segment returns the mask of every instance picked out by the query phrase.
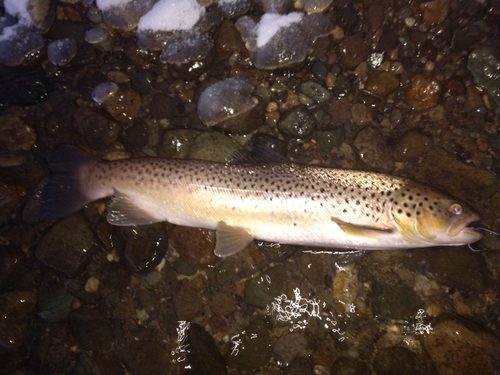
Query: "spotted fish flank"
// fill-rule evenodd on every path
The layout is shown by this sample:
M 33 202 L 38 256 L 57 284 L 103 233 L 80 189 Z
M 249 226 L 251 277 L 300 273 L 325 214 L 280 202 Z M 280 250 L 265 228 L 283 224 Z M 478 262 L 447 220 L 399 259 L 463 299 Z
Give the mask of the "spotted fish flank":
M 478 215 L 464 203 L 426 186 L 407 179 L 369 172 L 333 169 L 284 163 L 248 165 L 226 164 L 203 161 L 151 158 L 131 159 L 106 162 L 71 146 L 62 146 L 51 158 L 52 173 L 42 200 L 42 217 L 46 219 L 61 217 L 76 211 L 92 201 L 112 195 L 106 220 L 115 225 L 139 225 L 165 221 L 176 224 L 217 230 L 216 255 L 223 256 L 234 254 L 243 248 L 253 239 L 310 246 L 336 247 L 368 250 L 461 245 L 477 241 L 482 235 L 466 225 L 478 219 Z

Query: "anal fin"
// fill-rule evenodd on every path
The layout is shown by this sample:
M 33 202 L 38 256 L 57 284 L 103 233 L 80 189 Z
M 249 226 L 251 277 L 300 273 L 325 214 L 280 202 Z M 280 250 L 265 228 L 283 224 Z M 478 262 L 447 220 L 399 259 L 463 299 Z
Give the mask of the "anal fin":
M 216 256 L 222 257 L 226 257 L 235 254 L 243 249 L 253 240 L 253 236 L 248 233 L 248 232 L 241 228 L 233 227 L 222 221 L 218 223 L 216 230 L 216 244 L 214 252 Z
M 152 224 L 161 221 L 156 218 L 136 205 L 128 196 L 115 189 L 114 194 L 107 208 L 107 220 L 110 224 L 119 226 L 142 225 Z

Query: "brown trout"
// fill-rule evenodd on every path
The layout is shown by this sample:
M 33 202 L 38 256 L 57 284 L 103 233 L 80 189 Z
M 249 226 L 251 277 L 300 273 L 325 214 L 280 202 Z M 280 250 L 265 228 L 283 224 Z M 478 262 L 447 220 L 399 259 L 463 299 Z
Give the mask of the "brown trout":
M 73 146 L 61 146 L 52 156 L 50 162 L 51 173 L 42 198 L 41 219 L 54 219 L 74 213 L 92 201 L 111 196 L 107 214 L 107 221 L 114 225 L 141 225 L 165 221 L 175 224 L 216 230 L 216 256 L 227 256 L 238 252 L 254 239 L 307 246 L 370 250 L 464 245 L 478 241 L 483 235 L 467 225 L 479 219 L 479 215 L 465 203 L 425 185 L 411 180 L 377 173 L 299 165 L 290 163 L 246 164 L 228 164 L 205 161 L 153 158 L 145 158 L 105 161 Z

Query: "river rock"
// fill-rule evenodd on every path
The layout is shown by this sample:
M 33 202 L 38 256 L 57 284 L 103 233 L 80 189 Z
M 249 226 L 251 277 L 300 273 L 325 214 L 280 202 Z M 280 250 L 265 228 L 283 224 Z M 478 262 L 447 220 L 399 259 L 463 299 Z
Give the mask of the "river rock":
M 500 353 L 500 342 L 498 338 L 477 324 L 456 317 L 444 316 L 438 319 L 433 325 L 433 334 L 429 335 L 423 335 L 421 338 L 423 345 L 433 362 L 439 374 L 475 374 L 492 375 L 497 373 L 498 369 L 491 360 Z
M 43 237 L 35 251 L 35 255 L 36 259 L 44 264 L 56 273 L 61 274 L 67 277 L 74 277 L 80 274 L 84 270 L 94 253 L 98 251 L 99 247 L 95 240 L 93 232 L 86 220 L 80 215 L 73 215 L 54 225 Z

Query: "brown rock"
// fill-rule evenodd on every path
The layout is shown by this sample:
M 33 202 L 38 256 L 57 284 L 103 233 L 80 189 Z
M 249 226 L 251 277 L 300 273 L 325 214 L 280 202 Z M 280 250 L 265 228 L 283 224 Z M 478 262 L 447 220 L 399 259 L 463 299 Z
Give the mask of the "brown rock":
M 170 239 L 174 248 L 188 263 L 195 267 L 206 267 L 216 262 L 217 258 L 213 252 L 215 245 L 215 240 L 211 231 L 205 229 L 193 228 L 180 226 L 176 226 L 171 230 Z
M 441 90 L 441 85 L 436 79 L 419 75 L 415 75 L 411 81 L 411 85 L 407 91 L 407 96 L 408 104 L 416 110 L 419 111 L 423 111 L 435 107 L 439 99 Z
M 423 19 L 425 24 L 430 26 L 431 25 L 443 22 L 447 18 L 450 6 L 450 0 L 434 0 L 432 1 L 424 2 L 419 5 L 420 9 L 422 12 Z
M 441 317 L 433 327 L 433 334 L 422 336 L 422 342 L 439 373 L 444 375 L 449 374 L 494 374 L 496 370 L 492 367 L 491 360 L 491 356 L 500 351 L 500 343 L 499 339 L 489 332 L 474 323 L 453 317 Z
M 388 72 L 382 71 L 374 71 L 368 78 L 366 84 L 366 89 L 376 94 L 386 97 L 394 91 L 399 87 L 399 81 L 397 77 L 392 74 Z

